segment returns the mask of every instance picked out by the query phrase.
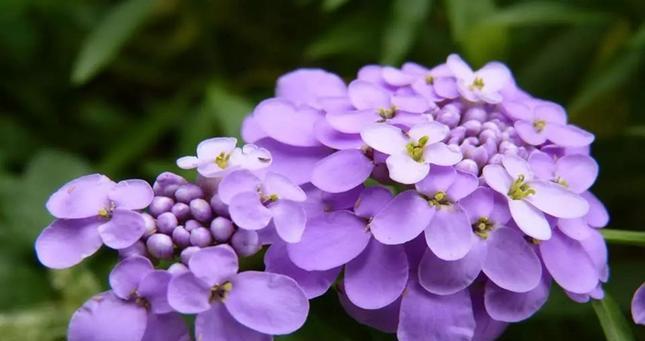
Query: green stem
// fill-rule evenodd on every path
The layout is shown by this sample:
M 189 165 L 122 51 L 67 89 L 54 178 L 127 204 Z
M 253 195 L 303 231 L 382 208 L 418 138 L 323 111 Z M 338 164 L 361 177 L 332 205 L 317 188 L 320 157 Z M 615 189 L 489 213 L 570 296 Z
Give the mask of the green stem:
M 606 229 L 602 229 L 601 232 L 606 241 L 610 243 L 620 244 L 627 245 L 633 245 L 638 246 L 645 247 L 645 232 L 641 231 L 630 231 L 624 230 Z

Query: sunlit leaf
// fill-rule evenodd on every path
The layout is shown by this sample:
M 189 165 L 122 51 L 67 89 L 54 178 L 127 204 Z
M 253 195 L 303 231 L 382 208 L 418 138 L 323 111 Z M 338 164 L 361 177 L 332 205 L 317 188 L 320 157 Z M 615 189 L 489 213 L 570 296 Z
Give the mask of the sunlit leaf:
M 606 337 L 607 341 L 624 341 L 635 340 L 630 329 L 629 324 L 619 307 L 609 294 L 605 293 L 604 299 L 600 301 L 593 301 L 592 305 L 597 315 Z
M 104 68 L 118 53 L 121 48 L 128 39 L 145 20 L 151 12 L 155 1 L 153 0 L 127 0 L 111 9 L 107 15 L 101 20 L 90 34 L 85 41 L 74 65 L 72 76 L 72 81 L 76 84 L 82 84 L 88 81 Z
M 391 17 L 386 26 L 383 36 L 383 42 L 382 46 L 383 50 L 381 62 L 385 64 L 398 64 L 408 52 L 415 40 L 419 31 L 419 27 L 427 18 L 430 11 L 432 0 L 397 0 L 392 3 Z

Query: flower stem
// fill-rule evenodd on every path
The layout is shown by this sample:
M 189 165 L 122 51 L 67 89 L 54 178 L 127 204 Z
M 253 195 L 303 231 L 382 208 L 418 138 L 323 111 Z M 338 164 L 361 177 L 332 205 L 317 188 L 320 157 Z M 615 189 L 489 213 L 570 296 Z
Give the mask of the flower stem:
M 627 245 L 633 245 L 638 246 L 645 247 L 645 232 L 641 231 L 615 230 L 616 229 L 602 229 L 601 232 L 606 241 L 610 243 L 620 244 Z

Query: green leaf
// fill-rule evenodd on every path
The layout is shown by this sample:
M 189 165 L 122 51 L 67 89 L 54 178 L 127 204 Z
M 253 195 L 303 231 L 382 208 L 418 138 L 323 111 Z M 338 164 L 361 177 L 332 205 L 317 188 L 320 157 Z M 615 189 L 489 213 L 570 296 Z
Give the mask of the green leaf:
M 616 230 L 614 229 L 602 229 L 601 232 L 603 236 L 607 242 L 612 243 L 645 247 L 645 232 L 641 231 Z
M 629 324 L 619 307 L 609 294 L 605 293 L 604 299 L 600 301 L 593 301 L 592 304 L 597 316 L 604 331 L 607 341 L 624 341 L 635 340 L 630 329 Z
M 155 1 L 153 0 L 127 0 L 111 9 L 109 12 L 98 24 L 90 34 L 85 41 L 73 67 L 72 79 L 73 83 L 80 85 L 90 80 L 116 56 L 121 48 L 127 40 L 145 20 L 151 12 Z
M 420 25 L 425 21 L 429 13 L 432 0 L 397 0 L 392 3 L 391 17 L 389 22 L 386 26 L 383 36 L 383 54 L 381 60 L 383 64 L 398 64 L 403 59 L 410 49 L 415 40 L 419 30 Z
M 204 109 L 207 115 L 209 115 L 222 125 L 219 132 L 227 136 L 239 137 L 242 123 L 245 116 L 252 111 L 254 106 L 252 102 L 231 92 L 225 88 L 219 85 L 213 84 L 207 88 L 206 95 L 206 100 Z
M 519 26 L 554 24 L 572 24 L 596 22 L 601 22 L 605 20 L 610 16 L 607 13 L 598 11 L 588 10 L 562 3 L 548 1 L 550 2 L 525 2 L 502 8 L 486 18 L 481 25 L 490 25 Z
M 59 308 L 54 304 L 49 304 L 38 307 L 32 308 L 10 313 L 0 313 L 0 334 L 3 340 L 10 341 L 34 340 L 47 341 L 61 340 L 65 338 L 67 327 L 67 320 L 68 316 L 65 314 L 61 314 Z
M 341 19 L 333 26 L 324 32 L 306 48 L 305 55 L 309 58 L 316 59 L 320 59 L 336 55 L 342 55 L 362 60 L 374 58 L 374 46 L 379 43 L 378 35 L 373 34 L 370 30 L 363 29 L 370 26 L 375 21 L 381 20 L 380 16 L 369 13 L 363 13 L 359 16 L 351 16 L 345 19 Z
M 322 4 L 322 8 L 323 10 L 328 12 L 332 12 L 336 10 L 346 4 L 349 0 L 324 0 Z

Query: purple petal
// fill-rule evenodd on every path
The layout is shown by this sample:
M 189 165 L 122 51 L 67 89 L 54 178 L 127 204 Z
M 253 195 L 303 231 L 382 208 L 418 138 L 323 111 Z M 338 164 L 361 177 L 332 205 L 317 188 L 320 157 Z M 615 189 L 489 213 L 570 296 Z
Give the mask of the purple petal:
M 370 229 L 375 238 L 382 243 L 388 245 L 402 244 L 413 239 L 423 231 L 434 216 L 435 210 L 431 208 L 427 201 L 422 198 L 416 191 L 411 190 L 403 192 L 398 195 L 383 208 L 379 213 L 375 215 L 370 225 Z
M 537 178 L 547 181 L 553 180 L 555 172 L 556 167 L 555 162 L 552 156 L 542 151 L 537 150 L 530 153 L 528 161 L 532 170 L 534 171 Z
M 219 184 L 217 193 L 220 200 L 224 203 L 228 205 L 235 196 L 241 193 L 248 192 L 256 192 L 261 183 L 260 179 L 251 172 L 247 170 L 240 170 L 229 173 L 225 176 Z
M 506 196 L 512 184 L 513 180 L 510 176 L 506 171 L 503 166 L 494 164 L 492 165 L 487 165 L 483 170 L 483 176 L 487 184 L 494 190 Z
M 338 290 L 338 294 L 339 300 L 345 311 L 354 319 L 360 323 L 371 327 L 386 333 L 395 333 L 397 329 L 401 299 L 399 298 L 387 306 L 380 309 L 363 309 L 353 304 L 342 291 Z
M 557 228 L 558 226 L 559 230 L 569 237 L 578 240 L 583 240 L 589 237 L 591 233 L 592 228 L 587 224 L 585 218 L 575 218 L 573 219 L 558 219 Z
M 401 294 L 405 288 L 408 281 L 408 263 L 403 245 L 384 245 L 372 239 L 364 251 L 346 265 L 344 280 L 345 293 L 352 303 L 364 309 L 377 309 L 385 307 L 395 301 Z
M 115 209 L 112 213 L 108 221 L 98 227 L 98 231 L 104 244 L 111 248 L 118 249 L 122 249 L 130 246 L 140 239 L 145 232 L 145 221 L 141 214 L 133 211 L 119 209 Z
M 144 307 L 121 300 L 109 292 L 106 292 L 95 296 L 89 300 L 80 308 L 75 312 L 70 321 L 68 329 L 68 341 L 92 341 L 115 340 L 141 340 L 145 332 L 147 321 L 147 313 Z
M 140 256 L 131 256 L 118 263 L 111 272 L 109 276 L 110 287 L 115 295 L 125 300 L 130 299 L 134 293 L 135 294 L 141 280 L 149 273 L 154 270 L 152 263 L 147 258 Z
M 463 156 L 461 152 L 458 147 L 452 145 L 448 145 L 442 142 L 440 142 L 429 145 L 425 148 L 423 156 L 425 161 L 430 163 L 434 165 L 447 166 L 451 166 L 457 163 L 462 160 Z
M 179 314 L 175 313 L 157 314 L 150 313 L 152 314 L 148 314 L 147 325 L 144 336 L 142 337 L 141 341 L 190 341 L 190 334 L 184 321 Z
M 434 295 L 426 291 L 416 283 L 412 282 L 408 287 L 406 293 L 402 298 L 397 335 L 398 340 L 403 341 L 438 340 L 464 341 L 471 340 L 474 334 L 475 322 L 469 292 L 464 290 L 452 295 L 440 296 Z
M 271 211 L 262 204 L 260 196 L 257 192 L 247 192 L 239 194 L 232 198 L 229 208 L 231 218 L 235 224 L 244 229 L 253 230 L 258 230 L 267 226 L 271 220 L 272 216 Z
M 378 121 L 380 117 L 376 113 L 375 109 L 366 109 L 364 110 L 334 111 L 328 112 L 325 117 L 330 126 L 342 133 L 351 134 L 358 134 L 370 125 Z
M 489 236 L 486 242 L 487 248 L 487 253 L 483 263 L 482 270 L 494 283 L 503 288 L 515 292 L 526 292 L 533 289 L 538 285 L 542 275 L 542 267 L 539 259 L 532 247 L 524 239 L 521 234 L 509 228 L 501 228 L 493 231 Z
M 143 277 L 137 290 L 138 295 L 146 299 L 150 305 L 150 310 L 155 314 L 164 314 L 172 312 L 173 308 L 168 304 L 167 292 L 168 285 L 172 277 L 172 274 L 163 270 L 154 270 Z
M 348 134 L 338 131 L 331 126 L 325 118 L 321 118 L 316 123 L 314 132 L 318 140 L 323 144 L 331 148 L 343 150 L 346 149 L 360 149 L 363 144 L 359 134 Z
M 416 95 L 396 95 L 392 97 L 392 105 L 396 106 L 400 110 L 412 113 L 423 113 L 430 109 L 430 104 L 423 97 Z
M 551 239 L 544 241 L 539 244 L 542 258 L 545 266 L 555 281 L 563 288 L 574 293 L 584 294 L 589 292 L 595 288 L 598 283 L 598 272 L 588 254 L 579 242 L 569 238 L 556 230 Z
M 551 227 L 542 212 L 530 204 L 522 200 L 508 200 L 508 203 L 511 215 L 518 226 L 524 233 L 533 238 L 540 240 L 547 240 L 552 236 Z
M 391 179 L 402 184 L 414 184 L 420 181 L 427 176 L 430 166 L 427 164 L 416 161 L 406 154 L 394 154 L 396 155 L 391 155 L 387 158 L 386 162 L 389 173 Z
M 146 181 L 137 179 L 127 180 L 118 182 L 108 194 L 109 199 L 115 203 L 116 207 L 124 209 L 135 210 L 144 209 L 151 203 L 154 196 L 154 193 L 152 188 Z
M 641 325 L 645 325 L 645 283 L 643 283 L 636 291 L 634 295 L 631 303 L 631 307 L 632 317 L 635 323 Z
M 455 205 L 450 207 L 441 207 L 435 214 L 426 231 L 426 241 L 430 249 L 441 259 L 448 261 L 461 259 L 469 252 L 472 246 L 472 228 L 466 214 L 461 207 Z
M 505 155 L 502 160 L 502 164 L 512 179 L 516 179 L 520 177 L 524 177 L 527 181 L 533 179 L 533 173 L 529 164 L 527 161 L 515 155 Z
M 98 228 L 103 222 L 97 218 L 88 218 L 84 219 L 76 219 L 72 220 L 60 219 L 56 220 L 42 231 L 35 243 L 35 247 L 38 259 L 44 265 L 50 268 L 59 269 L 71 267 L 79 263 L 84 259 L 95 253 L 102 246 L 102 242 L 98 232 Z
M 566 147 L 583 147 L 592 143 L 595 139 L 594 135 L 584 130 L 573 125 L 547 124 L 545 128 L 545 133 L 550 141 L 558 145 Z
M 490 217 L 494 207 L 494 193 L 489 187 L 478 187 L 476 190 L 466 197 L 460 200 L 460 204 L 468 216 L 471 223 L 474 224 L 479 219 L 483 217 Z
M 402 86 L 409 85 L 414 82 L 417 77 L 404 72 L 396 68 L 387 66 L 382 69 L 382 74 L 383 78 L 388 84 L 396 86 Z
M 452 201 L 456 201 L 460 200 L 468 195 L 478 188 L 479 180 L 475 175 L 457 170 L 455 180 L 448 190 L 447 192 L 448 196 Z
M 314 127 L 317 120 L 322 117 L 321 111 L 306 107 L 295 108 L 292 104 L 287 101 L 279 99 L 269 99 L 260 103 L 255 109 L 253 113 L 253 117 L 260 127 L 267 135 L 276 140 L 283 143 L 295 146 L 308 147 L 314 147 L 320 145 L 314 134 Z M 289 126 L 289 130 L 284 128 Z
M 347 191 L 362 184 L 370 175 L 374 166 L 371 160 L 365 156 L 363 152 L 359 150 L 341 150 L 319 161 L 314 168 L 311 180 L 314 185 L 324 191 L 332 193 L 338 193 Z
M 470 67 L 458 54 L 452 54 L 448 56 L 446 64 L 450 71 L 454 74 L 456 78 L 460 79 L 472 77 L 474 71 Z
M 205 282 L 199 279 L 191 272 L 184 272 L 174 276 L 168 284 L 168 292 L 167 296 L 169 305 L 178 312 L 186 314 L 192 314 L 204 312 L 211 307 L 210 301 L 211 289 Z
M 309 182 L 316 162 L 325 157 L 334 151 L 326 147 L 296 147 L 283 144 L 268 138 L 256 141 L 256 145 L 265 148 L 271 152 L 272 158 L 272 162 L 268 170 L 286 176 L 295 184 L 299 185 Z
M 306 200 L 306 195 L 300 187 L 294 184 L 286 177 L 274 172 L 270 172 L 266 174 L 263 183 L 262 188 L 265 195 L 277 195 L 279 199 L 285 199 L 293 201 L 301 202 Z
M 359 110 L 367 109 L 386 108 L 390 106 L 390 95 L 386 90 L 372 83 L 360 80 L 355 80 L 348 85 L 348 94 L 353 105 Z
M 305 104 L 318 108 L 319 106 L 318 98 L 323 97 L 345 96 L 346 92 L 346 86 L 342 79 L 335 74 L 319 69 L 298 69 L 282 76 L 278 79 L 276 89 L 276 97 L 283 98 L 297 105 L 301 105 Z
M 591 192 L 588 191 L 581 194 L 582 197 L 587 200 L 590 207 L 589 211 L 585 217 L 587 221 L 590 226 L 599 228 L 607 225 L 609 221 L 609 214 L 607 210 L 601 201 Z
M 537 146 L 543 144 L 547 139 L 545 131 L 540 132 L 536 131 L 536 130 L 532 123 L 528 121 L 516 121 L 514 125 L 515 130 L 522 140 L 527 143 L 531 145 Z
M 363 221 L 345 210 L 324 214 L 309 220 L 301 241 L 287 246 L 289 257 L 297 266 L 305 270 L 328 270 L 345 264 L 360 254 L 366 247 L 371 237 Z
M 230 246 L 224 244 L 217 246 L 204 248 L 198 251 L 190 257 L 189 268 L 195 276 L 210 286 L 224 283 L 236 274 L 238 270 L 238 257 Z
M 545 213 L 561 218 L 575 218 L 584 216 L 589 211 L 589 206 L 586 200 L 580 196 L 566 189 L 562 186 L 554 183 L 537 181 L 533 182 L 529 182 L 529 186 L 535 190 L 535 194 L 528 196 L 526 200 Z
M 596 179 L 598 175 L 598 165 L 596 161 L 587 155 L 577 154 L 572 155 L 566 155 L 557 161 L 557 165 L 556 174 L 565 180 L 568 189 L 576 193 L 581 193 L 589 189 Z
M 263 132 L 260 126 L 257 122 L 252 115 L 247 115 L 244 119 L 242 123 L 241 131 L 241 135 L 243 139 L 246 143 L 253 143 L 259 140 L 269 136 L 264 132 Z
M 335 281 L 340 271 L 340 267 L 324 271 L 309 271 L 303 270 L 295 265 L 289 258 L 287 251 L 286 244 L 282 243 L 276 243 L 271 245 L 267 251 L 264 260 L 266 272 L 276 273 L 285 275 L 295 280 L 305 293 L 308 299 L 312 299 L 325 293 Z
M 486 253 L 486 248 L 483 243 L 476 243 L 467 255 L 460 259 L 452 261 L 446 261 L 439 258 L 429 250 L 425 252 L 419 265 L 418 273 L 420 285 L 431 293 L 439 295 L 447 295 L 454 294 L 468 287 L 478 276 L 481 271 L 482 263 Z
M 485 309 L 484 302 L 484 288 L 482 288 L 477 290 L 471 289 L 471 298 L 473 302 L 473 308 L 476 324 L 475 334 L 472 341 L 494 341 L 504 332 L 508 325 L 508 323 L 502 322 L 492 319 Z
M 359 199 L 356 202 L 354 209 L 355 214 L 360 217 L 367 218 L 371 218 L 378 214 L 386 205 L 388 203 L 392 200 L 393 196 L 387 188 L 378 186 L 379 187 L 369 187 L 364 189 L 360 195 Z
M 304 293 L 293 279 L 283 275 L 252 271 L 248 271 L 239 274 L 232 280 L 233 288 L 224 302 L 229 313 L 240 323 L 259 332 L 273 335 L 288 334 L 300 328 L 305 322 L 309 309 L 309 303 Z
M 551 281 L 546 277 L 540 281 L 539 285 L 530 291 L 523 293 L 519 293 L 508 291 L 498 287 L 493 282 L 487 282 L 485 290 L 485 304 L 486 310 L 491 317 L 496 320 L 506 322 L 518 322 L 528 318 L 538 311 L 548 299 Z
M 456 180 L 457 174 L 456 170 L 452 167 L 438 166 L 433 166 L 426 177 L 414 185 L 417 191 L 426 195 L 432 196 L 438 192 L 447 192 L 450 187 Z
M 380 152 L 390 155 L 404 152 L 409 141 L 400 128 L 384 123 L 380 123 L 376 124 L 372 124 L 361 131 L 361 137 L 364 142 L 372 148 Z
M 304 231 L 307 218 L 305 209 L 301 204 L 290 200 L 279 200 L 269 207 L 273 217 L 273 223 L 280 238 L 286 242 L 291 243 L 296 243 L 300 241 Z
M 590 229 L 589 232 L 589 236 L 585 239 L 579 241 L 589 256 L 597 271 L 600 281 L 605 282 L 609 279 L 608 254 L 607 245 L 602 235 L 598 230 Z
M 80 177 L 67 183 L 53 194 L 48 200 L 46 206 L 49 212 L 54 216 L 60 219 L 76 219 L 96 216 L 100 210 L 108 207 L 108 194 L 115 184 L 110 179 L 103 175 L 99 174 L 93 174 Z
M 216 304 L 210 309 L 197 315 L 195 322 L 195 336 L 197 340 L 204 341 L 244 340 L 245 341 L 268 341 L 272 340 L 271 335 L 261 333 L 245 326 L 236 321 L 222 304 Z
M 518 101 L 504 101 L 501 106 L 506 114 L 511 118 L 515 120 L 527 121 L 531 121 L 535 119 L 535 115 L 531 109 L 526 103 Z

